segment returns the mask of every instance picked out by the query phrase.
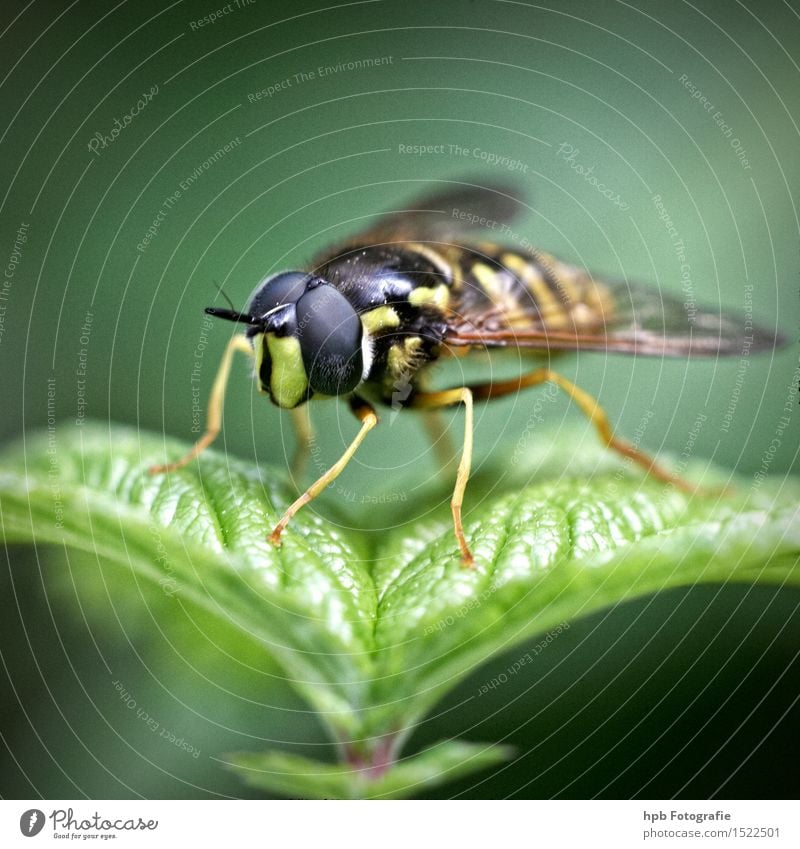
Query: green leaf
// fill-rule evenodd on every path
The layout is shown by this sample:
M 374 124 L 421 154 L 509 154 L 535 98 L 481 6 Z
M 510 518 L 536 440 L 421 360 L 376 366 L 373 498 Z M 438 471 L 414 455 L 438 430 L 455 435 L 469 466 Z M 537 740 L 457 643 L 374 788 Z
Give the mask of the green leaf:
M 7 451 L 0 464 L 0 520 L 6 541 L 56 544 L 94 553 L 145 578 L 170 593 L 180 593 L 255 640 L 283 669 L 296 690 L 314 707 L 340 748 L 342 764 L 321 764 L 278 752 L 231 756 L 227 761 L 253 784 L 284 795 L 397 797 L 496 763 L 508 753 L 501 748 L 449 742 L 404 759 L 400 755 L 407 734 L 444 694 L 489 657 L 541 634 L 545 645 L 577 618 L 642 595 L 699 582 L 800 583 L 800 531 L 797 481 L 737 482 L 730 497 L 689 496 L 641 477 L 600 447 L 569 430 L 550 446 L 543 440 L 527 454 L 526 463 L 503 461 L 476 473 L 470 484 L 466 531 L 477 558 L 475 571 L 461 568 L 443 485 L 434 485 L 407 504 L 366 510 L 345 525 L 374 521 L 374 529 L 350 530 L 307 507 L 294 519 L 278 550 L 265 537 L 294 495 L 282 471 L 262 470 L 210 451 L 198 462 L 169 476 L 151 477 L 147 466 L 184 453 L 187 447 L 125 428 L 85 426 L 70 432 L 29 437 Z M 705 484 L 725 480 L 721 473 L 703 470 Z M 394 530 L 380 530 L 390 518 Z
M 169 592 L 180 592 L 261 642 L 290 671 L 297 687 L 339 734 L 356 729 L 355 711 L 364 697 L 365 680 L 369 673 L 376 595 L 366 569 L 366 552 L 356 538 L 348 539 L 309 510 L 299 516 L 296 530 L 278 550 L 266 541 L 266 531 L 295 496 L 282 475 L 261 477 L 249 466 L 218 456 L 169 476 L 150 476 L 146 469 L 167 452 L 178 457 L 185 448 L 124 428 L 104 429 L 86 427 L 55 443 L 40 436 L 10 450 L 0 468 L 0 515 L 5 540 L 60 544 L 97 554 L 139 573 Z
M 379 601 L 376 640 L 382 675 L 374 681 L 371 700 L 377 706 L 391 701 L 391 713 L 409 726 L 418 721 L 453 684 L 488 657 L 542 633 L 564 628 L 573 619 L 633 598 L 677 586 L 734 580 L 774 582 L 799 581 L 800 526 L 796 503 L 784 508 L 737 510 L 736 503 L 686 497 L 649 482 L 622 488 L 612 479 L 599 479 L 587 485 L 568 481 L 542 484 L 493 503 L 491 514 L 466 528 L 483 568 L 471 571 L 453 569 L 454 544 L 444 529 L 429 546 L 416 553 L 395 540 L 395 558 L 382 560 L 383 581 L 378 575 Z M 408 699 L 398 702 L 398 693 L 409 693 Z M 383 719 L 378 713 L 373 716 L 379 727 Z M 414 532 L 424 537 L 425 527 Z
M 281 752 L 251 753 L 232 755 L 228 764 L 249 784 L 272 792 L 304 798 L 404 798 L 418 794 L 425 789 L 500 764 L 513 755 L 511 747 L 475 744 L 458 741 L 446 741 L 423 751 L 412 757 L 394 761 L 389 769 L 371 765 L 355 766 L 324 764 L 313 760 Z

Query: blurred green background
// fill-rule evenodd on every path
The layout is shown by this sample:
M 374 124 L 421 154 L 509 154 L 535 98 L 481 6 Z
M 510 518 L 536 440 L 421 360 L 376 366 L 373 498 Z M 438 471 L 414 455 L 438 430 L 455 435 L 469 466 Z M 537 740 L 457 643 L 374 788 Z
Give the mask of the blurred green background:
M 7 439 L 47 423 L 48 386 L 54 387 L 56 432 L 78 427 L 79 417 L 125 422 L 190 440 L 197 386 L 204 402 L 231 326 L 204 328 L 202 307 L 219 302 L 216 283 L 240 306 L 264 274 L 301 265 L 329 241 L 355 232 L 363 219 L 406 201 L 436 180 L 511 181 L 531 197 L 517 234 L 600 275 L 646 282 L 695 303 L 729 307 L 788 334 L 789 346 L 756 358 L 686 362 L 580 355 L 564 361 L 561 371 L 600 397 L 621 433 L 630 435 L 646 420 L 641 444 L 651 451 L 706 458 L 750 478 L 761 470 L 784 476 L 796 470 L 800 256 L 797 218 L 800 17 L 788 4 L 557 2 L 547 7 L 515 2 L 429 2 L 374 0 L 336 5 L 242 0 L 230 3 L 6 3 L 1 24 L 3 65 L 2 177 L 2 435 Z M 471 681 L 417 731 L 414 748 L 455 732 L 476 740 L 508 738 L 523 755 L 513 766 L 441 793 L 489 796 L 795 796 L 800 592 L 698 587 L 633 604 L 574 626 L 536 667 L 493 698 L 467 699 Z M 0 781 L 2 796 L 99 797 L 242 795 L 249 793 L 213 759 L 227 751 L 278 745 L 319 758 L 330 754 L 323 732 L 260 653 L 201 614 L 94 563 L 71 561 L 65 552 L 7 548 L 2 597 L 3 736 L 10 755 Z M 262 464 L 284 465 L 293 445 L 288 419 L 259 396 L 241 364 L 230 383 L 222 449 Z M 352 489 L 377 493 L 413 468 L 428 476 L 431 460 L 423 430 L 411 415 L 376 431 L 341 480 Z M 475 465 L 520 438 L 536 400 L 523 395 L 479 410 Z M 314 410 L 322 457 L 332 461 L 354 429 L 344 406 L 330 401 Z M 161 723 L 201 752 L 198 758 L 158 738 L 120 702 L 117 680 Z M 542 408 L 550 433 L 579 416 L 561 399 Z M 508 665 L 502 657 L 476 674 L 480 683 Z M 409 154 L 412 145 L 438 145 L 442 153 Z M 514 170 L 488 162 L 483 153 L 515 162 Z

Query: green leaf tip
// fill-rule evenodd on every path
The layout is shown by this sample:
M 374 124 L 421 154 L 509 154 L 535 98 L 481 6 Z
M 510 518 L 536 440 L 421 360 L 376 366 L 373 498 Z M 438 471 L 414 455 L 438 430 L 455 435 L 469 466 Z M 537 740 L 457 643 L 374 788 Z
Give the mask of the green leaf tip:
M 388 769 L 376 772 L 372 765 L 352 766 L 323 763 L 283 752 L 243 753 L 227 756 L 226 765 L 237 773 L 247 784 L 273 793 L 301 798 L 358 799 L 398 799 L 418 795 L 428 789 L 499 765 L 511 759 L 514 753 L 512 747 L 457 741 L 444 741 L 412 756 L 393 762 Z

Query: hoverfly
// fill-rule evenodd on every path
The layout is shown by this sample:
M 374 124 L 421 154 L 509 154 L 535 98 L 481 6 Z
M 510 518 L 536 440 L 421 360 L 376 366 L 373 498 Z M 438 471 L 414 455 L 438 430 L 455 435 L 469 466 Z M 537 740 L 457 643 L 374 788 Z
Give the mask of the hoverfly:
M 549 381 L 559 387 L 580 407 L 607 446 L 637 463 L 655 478 L 689 491 L 696 489 L 629 442 L 615 436 L 606 415 L 593 397 L 549 367 L 539 366 L 511 380 L 430 391 L 425 380 L 429 368 L 444 356 L 460 356 L 472 350 L 510 348 L 547 355 L 567 351 L 598 351 L 659 356 L 714 356 L 773 348 L 783 340 L 773 332 L 746 324 L 743 317 L 695 308 L 690 316 L 681 301 L 651 289 L 596 279 L 586 271 L 543 252 L 488 243 L 469 236 L 475 223 L 509 222 L 524 205 L 509 187 L 458 183 L 381 218 L 361 235 L 318 256 L 307 271 L 289 271 L 267 276 L 256 289 L 245 311 L 211 307 L 205 313 L 245 325 L 247 331 L 230 339 L 211 392 L 205 433 L 180 461 L 151 468 L 152 473 L 172 471 L 189 463 L 214 441 L 220 429 L 224 394 L 234 353 L 241 350 L 253 358 L 258 386 L 277 406 L 297 412 L 310 400 L 345 396 L 361 427 L 339 460 L 287 509 L 268 538 L 277 546 L 294 513 L 318 495 L 341 473 L 369 432 L 379 423 L 376 408 L 382 405 L 429 412 L 461 403 L 466 411 L 465 435 L 451 505 L 456 538 L 465 567 L 474 563 L 462 526 L 461 509 L 471 463 L 474 401 L 490 401 Z M 294 415 L 299 441 L 308 442 L 307 418 Z

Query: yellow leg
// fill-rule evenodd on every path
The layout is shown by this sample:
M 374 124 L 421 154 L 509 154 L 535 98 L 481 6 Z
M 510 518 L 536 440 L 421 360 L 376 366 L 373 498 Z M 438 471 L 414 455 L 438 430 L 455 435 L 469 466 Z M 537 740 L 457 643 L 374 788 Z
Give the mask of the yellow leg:
M 281 536 L 292 517 L 304 506 L 316 497 L 332 482 L 336 479 L 351 459 L 366 436 L 378 424 L 378 418 L 374 409 L 365 402 L 360 402 L 353 406 L 353 411 L 361 422 L 361 427 L 358 433 L 339 460 L 300 496 L 286 511 L 267 539 L 274 545 L 279 546 Z
M 538 385 L 545 382 L 553 383 L 566 392 L 593 424 L 604 444 L 621 455 L 629 458 L 642 467 L 652 476 L 662 481 L 669 483 L 686 492 L 696 492 L 698 487 L 665 469 L 653 458 L 630 443 L 615 436 L 605 413 L 593 397 L 561 375 L 549 369 L 539 369 L 508 381 L 471 387 L 476 400 L 488 400 L 517 392 L 521 389 Z
M 306 404 L 291 409 L 292 420 L 296 436 L 296 445 L 290 468 L 293 481 L 298 488 L 306 469 L 308 457 L 315 438 L 313 427 L 311 422 L 307 405 Z
M 223 355 L 212 389 L 207 410 L 206 430 L 190 451 L 178 461 L 169 464 L 152 466 L 148 471 L 153 475 L 173 471 L 185 466 L 202 453 L 215 439 L 220 431 L 225 391 L 229 377 L 234 354 L 238 351 L 246 353 L 252 356 L 252 348 L 244 335 L 237 335 L 232 338 L 228 344 Z
M 474 567 L 474 558 L 468 546 L 463 532 L 462 515 L 463 498 L 470 472 L 473 446 L 473 394 L 468 386 L 435 392 L 418 392 L 413 399 L 411 405 L 415 409 L 431 410 L 459 403 L 464 403 L 466 414 L 464 441 L 461 459 L 458 468 L 455 486 L 451 502 L 455 534 L 462 556 L 462 565 L 469 568 Z
M 698 487 L 665 469 L 654 459 L 634 445 L 615 436 L 605 413 L 594 398 L 558 373 L 548 369 L 539 369 L 511 380 L 434 392 L 418 392 L 410 403 L 413 408 L 431 410 L 464 402 L 466 410 L 466 425 L 464 446 L 451 505 L 453 516 L 455 533 L 462 555 L 463 566 L 472 567 L 475 562 L 464 537 L 461 514 L 464 493 L 470 470 L 472 450 L 473 400 L 490 400 L 550 381 L 566 392 L 593 424 L 605 445 L 640 465 L 652 476 L 688 492 L 698 492 Z

